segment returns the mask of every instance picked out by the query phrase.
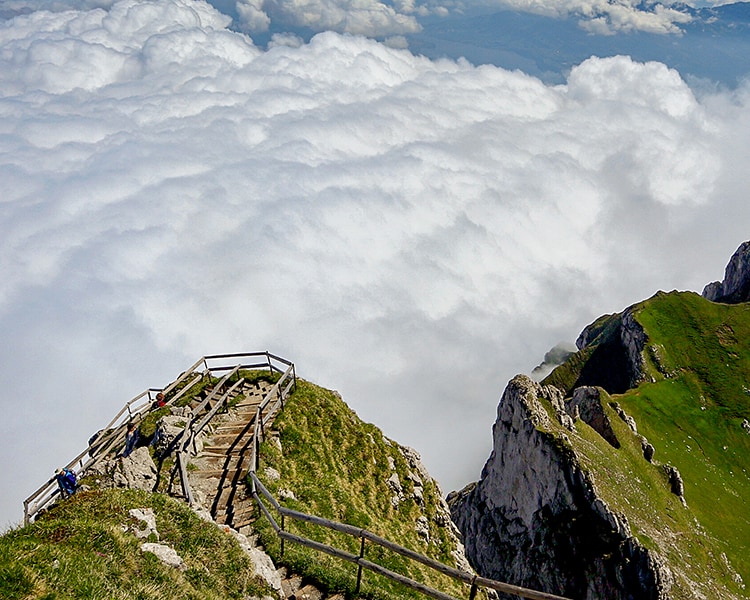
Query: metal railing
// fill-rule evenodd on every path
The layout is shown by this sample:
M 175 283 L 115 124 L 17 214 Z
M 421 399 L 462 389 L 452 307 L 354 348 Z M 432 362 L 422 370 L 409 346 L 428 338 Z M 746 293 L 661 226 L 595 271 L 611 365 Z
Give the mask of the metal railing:
M 244 369 L 266 369 L 281 375 L 257 407 L 253 432 L 250 471 L 252 494 L 260 509 L 281 541 L 281 551 L 283 555 L 286 540 L 327 554 L 357 565 L 357 580 L 355 593 L 359 593 L 364 568 L 438 600 L 458 600 L 452 596 L 388 569 L 365 558 L 366 541 L 379 546 L 470 586 L 469 599 L 474 600 L 479 589 L 486 588 L 532 600 L 570 600 L 563 597 L 485 578 L 449 566 L 401 546 L 364 529 L 286 508 L 279 503 L 256 476 L 260 458 L 260 446 L 266 427 L 274 418 L 296 386 L 295 364 L 267 352 L 212 355 L 201 358 L 165 389 L 149 388 L 128 402 L 102 431 L 107 432 L 91 444 L 67 465 L 69 469 L 77 464 L 81 465 L 79 473 L 83 474 L 116 447 L 124 442 L 124 433 L 128 422 L 140 420 L 149 411 L 153 401 L 152 393 L 168 393 L 184 382 L 184 386 L 167 404 L 173 404 L 206 376 L 225 373 L 207 396 L 193 411 L 193 416 L 176 439 L 177 468 L 182 481 L 183 493 L 188 503 L 194 503 L 187 473 L 189 450 L 195 439 L 227 403 L 244 380 L 240 378 L 230 386 L 231 378 Z M 285 529 L 285 518 L 308 522 L 361 539 L 359 555 L 291 533 Z M 27 524 L 34 515 L 54 501 L 58 492 L 54 476 L 24 501 L 24 519 Z M 279 525 L 260 496 L 265 498 L 281 517 Z M 255 359 L 255 362 L 226 363 L 227 359 Z M 84 464 L 83 457 L 88 453 L 90 457 Z M 262 362 L 256 362 L 261 357 L 266 359 Z M 196 371 L 202 365 L 203 371 Z
M 266 351 L 260 352 L 208 355 L 200 358 L 166 388 L 149 388 L 128 401 L 90 443 L 86 448 L 64 466 L 76 470 L 80 477 L 84 475 L 114 450 L 124 445 L 127 426 L 130 422 L 139 423 L 150 411 L 157 393 L 161 392 L 167 395 L 181 385 L 183 386 L 166 404 L 173 405 L 203 379 L 216 373 L 244 369 L 267 369 L 271 372 L 283 374 L 290 370 L 292 381 L 296 381 L 293 363 Z M 55 502 L 60 493 L 54 475 L 24 500 L 24 524 L 30 523 L 34 516 Z M 209 419 L 201 425 L 201 429 L 208 423 Z M 227 364 L 227 360 L 232 360 L 232 364 Z M 201 415 L 197 408 L 195 414 Z M 241 359 L 238 364 L 235 359 Z
M 177 450 L 177 464 L 181 479 L 183 494 L 190 505 L 195 505 L 187 473 L 188 458 L 190 454 L 189 450 L 196 438 L 219 411 L 233 397 L 236 390 L 245 380 L 240 379 L 225 392 L 208 412 L 202 415 L 202 410 L 208 407 L 213 394 L 227 384 L 241 369 L 258 368 L 263 365 L 255 365 L 250 366 L 238 365 L 232 367 L 210 368 L 217 371 L 228 371 L 216 386 L 213 391 L 196 410 L 197 416 L 185 425 Z M 272 372 L 281 372 L 279 379 L 265 395 L 256 410 L 255 425 L 263 428 L 266 422 L 270 421 L 296 386 L 296 377 L 294 364 L 274 356 L 274 358 L 288 365 L 285 372 L 271 366 L 270 354 L 268 366 Z M 251 460 L 251 466 L 257 459 L 257 450 L 253 439 L 253 452 Z M 224 355 L 229 358 L 237 355 Z
M 266 418 L 262 418 L 259 412 L 256 416 L 252 447 L 253 451 L 250 472 L 252 494 L 261 512 L 269 522 L 275 533 L 280 539 L 282 557 L 284 553 L 284 542 L 289 541 L 315 550 L 354 564 L 358 566 L 355 593 L 359 595 L 363 568 L 371 571 L 438 600 L 458 600 L 452 596 L 388 569 L 365 558 L 365 543 L 369 542 L 398 554 L 410 560 L 418 562 L 437 572 L 470 586 L 469 599 L 474 600 L 480 588 L 485 588 L 531 600 L 570 600 L 563 597 L 481 577 L 455 568 L 401 546 L 364 529 L 286 508 L 270 493 L 257 476 L 261 438 L 265 436 L 264 426 L 275 414 L 272 409 Z M 286 531 L 286 518 L 307 522 L 360 539 L 360 551 L 359 555 Z M 263 501 L 262 497 L 266 499 L 281 518 L 279 524 Z

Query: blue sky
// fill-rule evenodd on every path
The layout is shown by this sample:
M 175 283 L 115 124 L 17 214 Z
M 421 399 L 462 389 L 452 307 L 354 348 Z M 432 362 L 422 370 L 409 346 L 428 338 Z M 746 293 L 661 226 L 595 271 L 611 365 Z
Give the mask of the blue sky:
M 492 44 L 491 26 L 478 37 L 475 8 L 454 3 L 275 1 L 212 6 L 195 0 L 46 1 L 8 0 L 0 3 L 0 310 L 1 459 L 13 483 L 0 493 L 0 523 L 19 520 L 22 500 L 66 461 L 128 400 L 146 388 L 164 386 L 204 353 L 268 350 L 294 361 L 301 376 L 338 391 L 357 412 L 397 441 L 417 448 L 446 492 L 477 478 L 489 452 L 495 409 L 505 384 L 515 373 L 531 371 L 554 344 L 573 341 L 586 323 L 665 289 L 699 290 L 720 277 L 731 254 L 748 236 L 750 88 L 740 66 L 711 69 L 719 54 L 744 48 L 746 35 L 726 33 L 681 71 L 669 63 L 694 41 L 682 8 L 573 2 L 530 6 L 535 13 L 507 13 L 509 5 L 486 6 L 484 22 L 507 28 L 509 19 L 557 43 Z M 670 56 L 633 58 L 606 50 L 649 35 L 649 49 L 674 48 Z M 473 52 L 493 60 L 462 59 Z

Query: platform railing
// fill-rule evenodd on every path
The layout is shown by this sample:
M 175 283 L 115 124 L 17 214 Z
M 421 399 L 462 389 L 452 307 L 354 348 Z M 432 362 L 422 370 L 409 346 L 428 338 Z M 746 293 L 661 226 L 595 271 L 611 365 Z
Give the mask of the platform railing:
M 280 538 L 282 556 L 286 540 L 357 565 L 356 596 L 360 593 L 362 574 L 364 568 L 438 600 L 459 600 L 450 595 L 388 569 L 365 558 L 365 547 L 368 542 L 396 553 L 412 561 L 418 562 L 437 572 L 469 585 L 469 600 L 474 600 L 481 587 L 531 600 L 570 600 L 560 596 L 517 586 L 483 577 L 457 569 L 392 542 L 364 529 L 284 507 L 267 489 L 258 477 L 257 472 L 260 466 L 260 445 L 265 436 L 266 425 L 272 421 L 277 411 L 283 409 L 283 402 L 280 398 L 268 411 L 264 418 L 260 409 L 256 415 L 253 434 L 251 467 L 249 473 L 252 494 L 262 515 L 268 520 L 276 535 Z M 357 538 L 361 541 L 359 555 L 289 532 L 286 527 L 287 519 L 307 522 Z M 266 501 L 281 518 L 275 519 Z
M 80 477 L 84 475 L 114 451 L 124 445 L 127 426 L 130 422 L 139 423 L 150 411 L 156 396 L 160 392 L 167 395 L 179 386 L 184 385 L 176 394 L 169 399 L 168 404 L 172 405 L 191 389 L 206 377 L 217 375 L 236 369 L 266 369 L 274 373 L 290 372 L 292 381 L 296 380 L 293 363 L 268 351 L 209 355 L 200 358 L 174 381 L 165 388 L 149 388 L 130 399 L 100 431 L 96 439 L 92 439 L 85 449 L 63 466 L 75 470 Z M 52 505 L 57 499 L 60 493 L 54 475 L 24 500 L 24 523 L 28 524 L 41 511 Z

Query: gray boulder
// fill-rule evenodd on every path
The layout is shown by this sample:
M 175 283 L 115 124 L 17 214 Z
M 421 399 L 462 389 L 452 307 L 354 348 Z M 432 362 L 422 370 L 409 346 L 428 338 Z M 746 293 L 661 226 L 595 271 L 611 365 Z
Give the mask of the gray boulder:
M 147 543 L 149 542 L 141 544 L 141 551 L 154 554 L 162 563 L 182 571 L 186 570 L 187 568 L 183 560 L 174 549 L 166 545 L 158 543 Z
M 114 464 L 113 481 L 117 487 L 124 487 L 134 489 L 141 489 L 147 491 L 152 491 L 155 485 L 157 474 L 157 469 L 152 459 L 147 447 L 138 447 L 126 458 L 115 459 Z
M 184 430 L 186 418 L 178 415 L 169 415 L 163 417 L 157 422 L 153 445 L 157 456 L 165 456 L 171 449 L 176 438 L 181 435 Z

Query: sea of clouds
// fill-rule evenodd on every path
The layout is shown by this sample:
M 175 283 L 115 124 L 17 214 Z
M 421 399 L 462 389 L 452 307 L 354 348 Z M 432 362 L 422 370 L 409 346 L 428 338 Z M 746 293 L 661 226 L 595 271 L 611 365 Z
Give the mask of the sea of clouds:
M 325 32 L 305 44 L 293 36 L 277 36 L 267 50 L 229 27 L 230 19 L 208 4 L 190 0 L 89 1 L 72 4 L 6 2 L 0 28 L 0 455 L 8 483 L 0 493 L 0 524 L 20 519 L 22 499 L 83 448 L 89 435 L 104 425 L 122 404 L 149 386 L 164 386 L 203 354 L 267 349 L 296 362 L 298 375 L 340 392 L 357 413 L 400 442 L 416 447 L 447 492 L 477 478 L 490 449 L 495 406 L 509 377 L 532 369 L 556 342 L 573 341 L 587 322 L 665 289 L 697 289 L 720 276 L 733 250 L 749 236 L 750 85 L 729 91 L 697 92 L 663 64 L 592 58 L 572 70 L 565 86 L 548 86 L 523 73 L 449 60 L 431 61 L 362 37 Z

